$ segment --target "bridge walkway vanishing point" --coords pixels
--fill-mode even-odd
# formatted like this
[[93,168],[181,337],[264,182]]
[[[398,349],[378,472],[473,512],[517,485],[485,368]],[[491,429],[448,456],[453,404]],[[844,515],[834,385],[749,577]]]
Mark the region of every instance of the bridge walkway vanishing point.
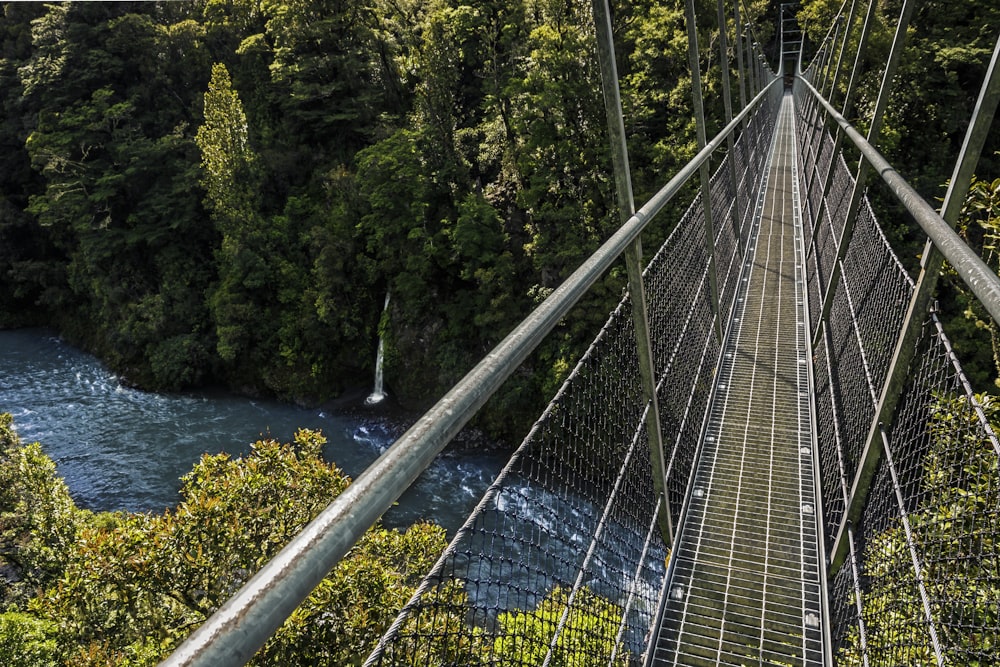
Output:
[[728,339],[720,363],[704,443],[693,481],[692,497],[671,558],[675,561],[654,656],[656,665],[744,664],[747,659],[793,665],[822,665],[821,595],[811,412],[803,238],[792,95],[784,96],[770,152],[767,176],[759,195]]

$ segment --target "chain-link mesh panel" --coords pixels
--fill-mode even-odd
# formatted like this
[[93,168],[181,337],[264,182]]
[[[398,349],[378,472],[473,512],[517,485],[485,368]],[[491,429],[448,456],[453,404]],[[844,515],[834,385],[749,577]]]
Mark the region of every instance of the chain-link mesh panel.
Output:
[[741,223],[744,236],[742,247],[747,247],[747,235],[752,226],[752,219],[756,210],[757,200],[761,185],[766,175],[766,166],[772,142],[774,127],[774,121],[777,111],[775,99],[769,99],[767,104],[761,106],[753,117],[747,132],[740,136],[740,143],[745,141],[749,149],[746,167],[747,179],[746,210]]
[[841,156],[834,162],[835,170],[830,182],[829,192],[824,204],[816,207],[821,219],[814,224],[814,237],[811,252],[811,264],[815,267],[808,279],[810,296],[815,295],[814,307],[810,311],[813,329],[816,330],[822,312],[819,306],[826,296],[826,292],[838,251],[838,245],[843,231],[850,195],[854,180]]
[[829,336],[823,336],[821,343],[814,353],[814,398],[816,409],[816,422],[815,427],[821,464],[820,477],[821,487],[824,504],[823,522],[827,542],[831,542],[842,520],[848,494],[842,442],[839,427],[841,417],[835,391],[836,383],[833,374],[833,367],[829,359]]
[[875,400],[853,320],[847,290],[843,288],[844,280],[841,275],[841,283],[835,293],[829,319],[826,325],[830,333],[830,374],[833,379],[833,399],[839,407],[839,430],[842,446],[843,463],[848,480],[853,479],[875,410]]
[[898,335],[913,291],[913,283],[897,259],[874,218],[869,201],[865,197],[861,203],[851,242],[843,264],[843,274],[850,289],[857,331],[869,372],[878,394],[885,379]]
[[856,558],[857,552],[855,545],[853,529],[848,528],[849,551],[847,561],[834,575],[828,584],[829,606],[834,639],[841,641],[835,643],[837,647],[836,664],[861,665],[867,664],[862,656],[867,655],[867,629],[861,615],[863,600],[860,569]]
[[817,193],[821,194],[823,181],[829,172],[833,160],[834,138],[827,130],[822,131],[822,146],[820,158],[817,164],[817,170],[815,175],[816,185],[814,189]]
[[817,199],[814,195],[821,187],[820,177],[815,170],[815,165],[806,161],[805,155],[812,143],[807,140],[815,132],[807,128],[801,128],[797,135],[802,143],[797,152],[799,156],[799,166],[802,182],[806,187],[801,198],[802,212],[805,223],[803,227],[805,247],[808,249],[812,244],[813,228],[812,222],[818,214]]
[[821,475],[827,509],[824,517],[827,539],[833,541],[844,511],[843,487],[853,480],[877,404],[914,285],[896,258],[874,218],[868,200],[863,199],[826,327],[829,334],[821,349],[823,364],[816,363],[817,389],[817,417],[821,423],[818,433],[823,468]]
[[836,157],[833,166],[834,170],[828,191],[826,205],[829,209],[835,239],[839,241],[842,235],[850,203],[851,196],[855,183],[854,173],[849,169],[842,153]]
[[[647,309],[656,374],[658,378],[671,367],[681,355],[678,350],[685,338],[685,332],[692,322],[692,308],[698,299],[707,298],[705,279],[707,275],[708,258],[704,240],[705,231],[699,193],[694,203],[690,206],[673,232],[651,261],[644,274],[648,302]],[[671,295],[666,300],[662,295]]]
[[819,107],[814,104],[796,104],[796,110],[799,128],[797,134],[801,143],[799,151],[801,166],[801,173],[805,181],[815,178],[814,174],[821,148],[817,147],[817,135],[823,131],[823,122]]
[[[693,282],[699,288],[688,308],[688,312],[677,318],[656,317],[657,321],[667,325],[662,329],[651,328],[657,338],[675,342],[664,365],[658,368],[658,395],[665,453],[666,485],[672,521],[678,520],[685,495],[691,468],[694,460],[711,386],[714,363],[718,355],[718,342],[714,334],[707,271],[703,271]],[[650,292],[650,313],[660,313],[674,308],[668,292]],[[657,267],[664,276],[672,275],[667,256],[661,255],[651,267]]]
[[818,214],[822,206],[823,188],[824,180],[829,169],[833,145],[832,137],[824,130],[821,135],[820,150],[819,158],[814,167],[814,171],[808,176],[811,176],[811,185],[808,197],[810,208],[814,213],[810,219],[815,221],[815,215]]
[[746,241],[749,228],[748,221],[752,211],[752,182],[758,174],[753,171],[751,160],[753,156],[749,132],[743,132],[734,146],[734,158],[736,170],[737,184],[736,192],[738,209],[737,213],[740,232],[740,247],[746,247]]
[[905,392],[860,524],[859,574],[856,578],[846,566],[839,578],[847,582],[833,590],[833,603],[843,610],[836,632],[842,664],[901,665],[994,665],[1000,638],[1000,562],[997,539],[1000,528],[1000,478],[996,467],[1000,450],[994,431],[999,412],[991,400],[981,405],[973,395],[935,317],[926,324]]
[[716,236],[714,247],[720,305],[721,320],[727,323],[735,298],[740,262],[738,225],[739,221],[734,218],[736,211],[736,204],[730,170],[728,166],[729,156],[725,156],[711,179],[712,207]]

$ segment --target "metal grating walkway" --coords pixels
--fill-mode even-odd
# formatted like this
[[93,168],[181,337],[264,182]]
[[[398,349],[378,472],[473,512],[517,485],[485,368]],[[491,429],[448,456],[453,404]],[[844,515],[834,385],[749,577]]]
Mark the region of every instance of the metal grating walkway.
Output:
[[821,594],[809,395],[808,357],[801,225],[796,167],[792,97],[787,94],[783,101],[746,257],[736,308],[717,377],[716,391],[688,507],[675,548],[659,631],[651,661],[652,665],[823,665]]

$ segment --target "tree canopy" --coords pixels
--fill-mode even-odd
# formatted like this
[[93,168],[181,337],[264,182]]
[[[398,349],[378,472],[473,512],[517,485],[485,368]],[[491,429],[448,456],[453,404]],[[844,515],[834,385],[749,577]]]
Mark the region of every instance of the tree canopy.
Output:
[[[0,327],[43,322],[97,354],[131,382],[150,389],[177,389],[212,382],[301,402],[322,402],[370,376],[379,333],[386,337],[386,381],[405,407],[425,407],[461,376],[610,234],[617,223],[590,3],[541,0],[461,2],[207,0],[187,3],[6,3],[0,16],[0,66],[5,114],[0,129],[0,273],[11,288],[0,293]],[[635,147],[636,192],[650,193],[694,152],[680,1],[663,4],[647,1],[614,7],[624,98]],[[542,388],[555,386],[596,331],[625,284],[617,268],[540,350],[485,414],[482,424],[500,435],[538,414]],[[710,122],[719,127],[718,57],[713,51],[714,3],[699,2]],[[667,212],[651,232],[652,243],[665,236],[673,217]],[[389,312],[381,313],[386,293],[393,295]]]

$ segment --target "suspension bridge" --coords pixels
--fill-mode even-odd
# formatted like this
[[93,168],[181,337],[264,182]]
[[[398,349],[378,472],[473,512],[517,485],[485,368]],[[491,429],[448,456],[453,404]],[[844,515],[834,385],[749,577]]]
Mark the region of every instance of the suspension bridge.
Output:
[[[742,111],[729,113],[730,83],[723,67],[728,126],[710,142],[705,138],[693,1],[687,3],[695,114],[699,117],[699,154],[641,208],[633,203],[607,3],[595,0],[595,17],[622,227],[492,352],[163,664],[176,665],[243,665],[359,538],[416,478],[599,277],[624,255],[630,288],[599,334],[371,655],[357,658],[366,665],[985,665],[1000,662],[1000,447],[987,405],[974,396],[934,309],[935,283],[945,259],[994,319],[1000,322],[1000,280],[952,230],[1000,98],[998,40],[943,206],[937,212],[915,193],[875,148],[914,4],[904,0],[867,137],[848,122],[877,2],[846,1],[808,68],[801,69],[802,39],[783,6],[780,60],[773,74],[751,32],[737,31],[731,50],[721,32],[721,56],[736,58]],[[928,236],[919,276],[908,275],[887,241],[865,193],[877,184],[893,195]],[[697,174],[701,191],[643,269],[641,235],[648,222]],[[862,158],[850,167],[845,148]]]

